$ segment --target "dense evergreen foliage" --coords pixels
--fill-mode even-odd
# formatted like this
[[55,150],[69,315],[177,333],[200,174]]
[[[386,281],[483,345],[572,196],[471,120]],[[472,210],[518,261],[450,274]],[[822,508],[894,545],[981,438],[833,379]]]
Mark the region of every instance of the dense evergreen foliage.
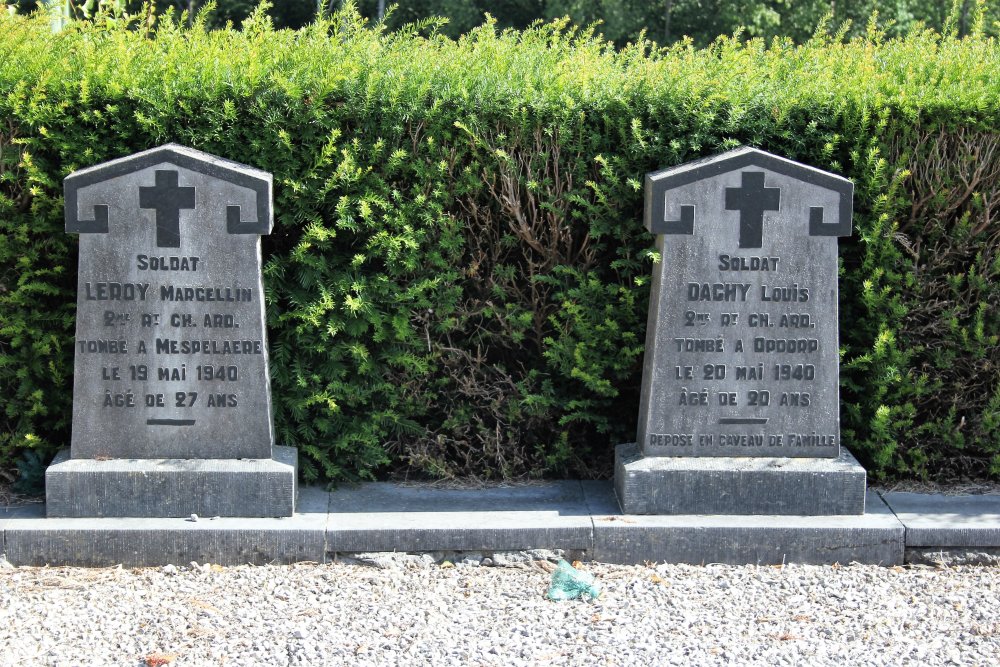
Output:
[[[951,17],[960,34],[967,34],[978,10],[988,14],[984,27],[995,32],[998,7],[975,0],[471,0],[400,0],[387,4],[395,6],[386,19],[390,28],[434,16],[448,17],[448,23],[443,29],[450,35],[457,36],[479,25],[489,13],[503,27],[526,28],[534,21],[568,17],[579,25],[597,24],[601,34],[619,46],[645,38],[667,44],[687,38],[701,46],[709,45],[718,35],[740,32],[745,36],[769,39],[775,36],[789,37],[798,42],[807,40],[825,16],[831,26],[852,36],[863,33],[869,18],[876,12],[890,34],[901,35],[920,25],[943,30]],[[364,0],[358,6],[368,17],[378,17],[379,0]]]
[[56,34],[45,19],[0,14],[0,467],[27,466],[69,442],[77,238],[63,232],[62,178],[74,170],[172,141],[271,171],[275,177],[276,230],[264,239],[265,283],[279,442],[300,447],[306,480],[365,477],[396,469],[438,476],[609,475],[612,446],[634,437],[653,240],[641,227],[643,174],[747,143],[846,176],[856,183],[855,236],[841,242],[843,441],[877,476],[1000,475],[1000,77],[1000,49],[973,24],[969,37],[925,31],[890,38],[874,26],[850,41],[820,31],[807,42],[720,39],[704,50],[684,42],[664,51],[640,42],[618,51],[591,34],[557,22],[516,33],[489,23],[455,40],[420,25],[389,31],[372,29],[350,8],[295,32],[275,29],[261,10],[235,30],[180,27],[171,19],[77,21]]
[[[747,37],[789,37],[798,43],[810,39],[817,25],[824,21],[849,36],[862,34],[871,15],[877,14],[889,35],[902,35],[921,26],[943,31],[951,24],[961,37],[967,34],[981,12],[984,16],[980,29],[996,35],[1000,5],[979,0],[359,0],[354,3],[361,15],[373,21],[382,20],[390,30],[427,19],[439,19],[441,32],[455,38],[482,24],[490,16],[500,28],[524,29],[536,22],[567,17],[579,26],[596,25],[601,35],[620,46],[647,38],[663,45],[688,38],[703,47],[722,34],[731,35],[738,32]],[[188,22],[205,11],[203,19],[208,27],[222,28],[229,22],[238,27],[257,5],[259,0],[41,0],[49,7],[64,7],[77,18],[86,18],[104,11],[124,11],[132,14],[186,12]],[[341,9],[352,0],[278,0],[267,10],[276,27],[299,29],[312,21],[320,13]],[[13,5],[26,14],[38,6],[40,0],[17,0]]]

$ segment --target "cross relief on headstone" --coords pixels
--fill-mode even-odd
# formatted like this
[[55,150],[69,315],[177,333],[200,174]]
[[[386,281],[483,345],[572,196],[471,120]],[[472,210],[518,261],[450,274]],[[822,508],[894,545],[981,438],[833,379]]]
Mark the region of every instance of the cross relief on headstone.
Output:
[[178,187],[178,170],[155,170],[155,186],[140,186],[139,191],[139,208],[155,210],[156,222],[156,247],[180,248],[180,210],[195,208],[195,187]]
[[756,171],[741,171],[742,184],[740,188],[727,187],[725,191],[726,209],[739,211],[739,248],[762,248],[762,236],[764,215],[765,211],[779,211],[780,188],[765,187],[765,173]]

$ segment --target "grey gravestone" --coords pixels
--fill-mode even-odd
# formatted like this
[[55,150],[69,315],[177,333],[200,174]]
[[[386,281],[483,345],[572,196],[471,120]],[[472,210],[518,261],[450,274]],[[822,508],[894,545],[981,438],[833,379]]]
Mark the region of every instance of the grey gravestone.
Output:
[[295,452],[275,456],[261,270],[260,235],[270,233],[272,222],[272,175],[178,145],[168,145],[72,173],[65,181],[66,231],[80,235],[72,436],[70,454],[47,471],[48,514],[52,516],[183,516],[191,513],[248,516],[290,515],[294,510]]
[[[637,513],[714,513],[835,514],[864,512],[864,471],[839,444],[838,288],[837,237],[850,235],[853,186],[847,179],[751,148],[743,148],[646,176],[645,226],[656,235],[661,259],[654,270],[645,353],[637,443],[619,447],[615,479],[624,511]],[[789,470],[789,458],[808,460]],[[748,465],[747,458],[767,458],[759,464]]]

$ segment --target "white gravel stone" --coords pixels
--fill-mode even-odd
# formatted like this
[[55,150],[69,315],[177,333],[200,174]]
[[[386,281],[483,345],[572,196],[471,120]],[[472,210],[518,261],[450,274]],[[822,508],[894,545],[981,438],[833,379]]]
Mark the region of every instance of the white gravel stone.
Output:
[[157,655],[175,658],[171,665],[712,665],[728,663],[746,665],[995,665],[1000,647],[1000,567],[959,568],[789,565],[785,567],[585,564],[604,592],[597,601],[552,602],[545,597],[550,575],[534,556],[541,556],[550,570],[550,553],[491,556],[509,567],[476,567],[474,554],[456,559],[467,567],[442,568],[437,560],[403,554],[369,554],[324,565],[218,567],[208,564],[139,569],[0,568],[0,665],[141,665]]

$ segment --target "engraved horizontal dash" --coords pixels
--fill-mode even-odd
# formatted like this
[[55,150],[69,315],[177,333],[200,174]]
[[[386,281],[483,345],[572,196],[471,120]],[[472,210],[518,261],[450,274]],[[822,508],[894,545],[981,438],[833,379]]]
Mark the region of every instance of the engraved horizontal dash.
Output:
[[719,418],[719,424],[738,424],[736,425],[765,424],[768,422],[768,418]]
[[188,426],[196,424],[196,420],[190,419],[147,419],[147,425],[158,425],[181,426]]

